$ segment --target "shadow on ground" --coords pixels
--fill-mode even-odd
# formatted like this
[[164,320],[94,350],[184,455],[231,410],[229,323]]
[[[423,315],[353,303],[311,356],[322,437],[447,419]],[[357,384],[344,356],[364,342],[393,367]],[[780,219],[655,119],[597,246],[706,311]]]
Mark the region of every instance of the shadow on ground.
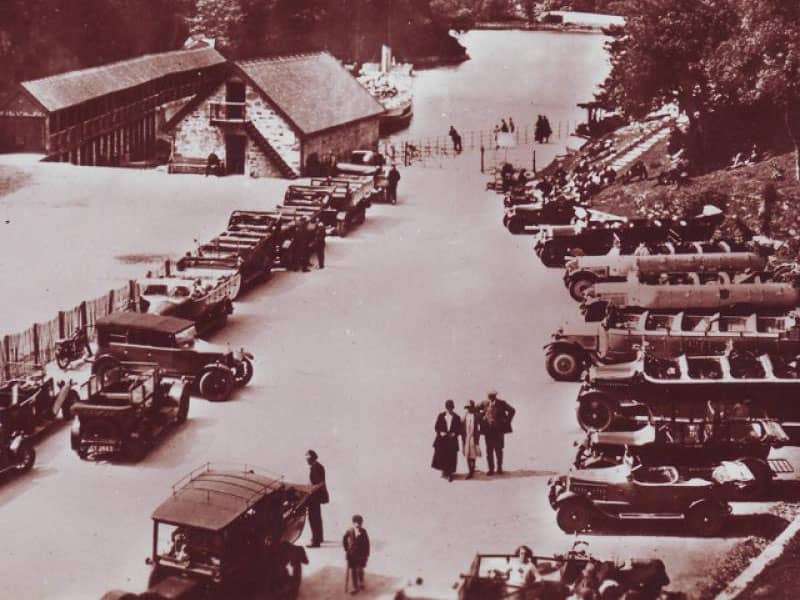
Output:
[[[630,521],[606,520],[595,525],[591,532],[582,535],[614,536],[621,535],[633,535],[667,537],[702,537],[694,534],[684,522],[677,522],[673,520],[652,520]],[[771,514],[732,515],[720,534],[713,537],[724,538],[743,538],[751,536],[758,536],[773,539],[789,524],[787,520]]]
[[[325,567],[303,579],[298,600],[319,600],[352,597],[350,593],[345,592],[345,585],[346,567]],[[374,599],[386,597],[400,588],[401,584],[400,579],[370,573],[367,567],[365,574],[365,589],[353,597],[367,599]]]

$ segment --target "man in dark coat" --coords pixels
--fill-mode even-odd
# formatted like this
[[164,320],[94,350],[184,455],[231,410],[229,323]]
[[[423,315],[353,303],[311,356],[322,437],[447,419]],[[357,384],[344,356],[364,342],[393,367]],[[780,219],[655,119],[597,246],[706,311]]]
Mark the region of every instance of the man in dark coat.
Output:
[[323,269],[325,265],[326,232],[325,225],[320,221],[316,224],[314,239],[314,246],[316,254],[318,266],[319,269]]
[[498,475],[503,473],[503,459],[504,435],[512,431],[511,424],[516,410],[503,400],[497,397],[497,392],[493,390],[488,393],[488,399],[479,405],[482,418],[482,431],[484,435],[486,447],[488,468],[487,475],[493,475],[495,471],[495,457]]
[[360,515],[354,515],[352,519],[353,526],[347,530],[343,537],[342,541],[347,563],[348,571],[352,578],[353,585],[352,594],[356,594],[364,588],[364,570],[367,564],[370,552],[370,544],[369,537],[366,530],[363,526],[363,517]]
[[319,548],[323,540],[323,527],[321,515],[321,505],[329,503],[329,495],[326,485],[325,474],[325,470],[322,464],[318,462],[318,454],[313,450],[308,450],[306,454],[306,460],[310,468],[309,475],[309,479],[311,484],[319,487],[312,494],[308,502],[308,517],[312,535],[311,541],[308,545],[309,548]]
[[432,463],[432,468],[441,471],[441,476],[452,482],[455,470],[456,472],[459,447],[459,439],[462,429],[460,417],[454,411],[454,401],[449,399],[445,403],[445,411],[438,415],[435,424],[436,437],[433,444],[434,452]]
[[388,199],[392,204],[396,203],[397,199],[397,191],[399,182],[401,178],[400,174],[396,167],[396,165],[392,165],[387,177],[388,181]]

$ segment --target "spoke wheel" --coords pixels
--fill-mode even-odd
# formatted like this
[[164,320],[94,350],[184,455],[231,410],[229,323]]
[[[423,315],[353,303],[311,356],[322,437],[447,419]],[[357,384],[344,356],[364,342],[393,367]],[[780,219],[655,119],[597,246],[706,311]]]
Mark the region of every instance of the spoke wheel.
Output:
[[205,372],[200,379],[199,386],[201,394],[209,400],[213,402],[219,402],[228,400],[234,387],[234,378],[230,372],[221,368],[213,368]]
[[549,352],[546,357],[546,368],[551,377],[557,381],[578,381],[583,367],[583,362],[574,351],[565,349]]
[[557,517],[557,522],[562,531],[569,534],[577,533],[588,529],[591,524],[592,518],[592,512],[591,508],[586,502],[578,501],[568,501],[561,505],[558,510]]
[[607,400],[599,395],[594,395],[580,400],[577,417],[580,425],[585,431],[604,431],[610,426],[614,415],[614,411]]
[[585,277],[575,279],[570,285],[569,290],[570,295],[576,302],[581,302],[584,300],[586,291],[595,284],[592,279]]

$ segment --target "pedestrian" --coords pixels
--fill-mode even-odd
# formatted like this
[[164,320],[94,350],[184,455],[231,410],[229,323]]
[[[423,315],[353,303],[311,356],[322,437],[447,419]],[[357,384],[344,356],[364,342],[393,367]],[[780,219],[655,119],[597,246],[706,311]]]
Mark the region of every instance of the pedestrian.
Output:
[[315,230],[314,243],[318,267],[320,269],[324,269],[325,265],[326,234],[326,229],[324,224],[320,221],[319,221],[316,226]]
[[347,563],[348,575],[352,577],[353,588],[350,593],[355,594],[364,589],[364,570],[366,566],[370,552],[370,543],[368,534],[366,530],[363,526],[363,517],[357,514],[352,517],[352,527],[347,530],[343,537],[343,546]]
[[493,390],[487,394],[488,399],[481,403],[480,407],[483,433],[486,447],[488,468],[488,475],[494,475],[496,463],[498,475],[503,473],[503,462],[504,434],[512,432],[511,424],[516,411],[513,407],[503,400],[497,397],[497,391]]
[[301,270],[304,272],[309,272],[310,245],[312,240],[308,230],[308,219],[305,217],[300,217],[297,222],[292,245],[293,250],[292,254],[295,262],[294,266],[292,270],[296,271]]
[[462,142],[461,137],[457,130],[451,125],[449,130],[449,134],[448,134],[451,138],[453,145],[453,149],[455,153],[460,153],[462,150]]
[[515,132],[515,125],[513,119],[514,118],[509,117],[508,124],[510,134]]
[[318,454],[313,450],[308,450],[306,454],[306,460],[309,466],[309,481],[314,486],[318,486],[312,491],[307,504],[308,508],[307,510],[309,523],[311,530],[312,537],[308,547],[311,548],[319,548],[324,539],[323,534],[323,525],[321,515],[321,505],[329,503],[329,495],[326,484],[325,468],[318,460]]
[[474,476],[476,464],[476,459],[481,456],[480,443],[480,419],[475,401],[471,399],[465,406],[465,411],[461,429],[462,441],[462,450],[468,466],[468,473],[465,479],[470,479]]
[[507,133],[509,132],[509,128],[507,123],[506,123],[505,119],[501,119],[500,130],[503,133]]
[[434,427],[436,436],[433,443],[434,453],[431,468],[441,471],[441,476],[451,482],[457,467],[457,462],[459,447],[458,439],[461,434],[462,429],[460,417],[454,411],[454,400],[448,399],[445,404],[445,411],[438,415]]
[[212,173],[218,176],[220,175],[220,166],[221,162],[218,156],[215,152],[211,152],[207,158],[207,162],[205,170],[205,177]]
[[390,203],[395,204],[397,201],[397,191],[399,182],[401,178],[399,171],[397,169],[395,164],[393,164],[389,172],[387,177],[388,181],[388,191],[389,199]]
[[549,120],[546,116],[542,116],[542,137],[543,143],[550,143],[550,138],[552,134],[552,129]]

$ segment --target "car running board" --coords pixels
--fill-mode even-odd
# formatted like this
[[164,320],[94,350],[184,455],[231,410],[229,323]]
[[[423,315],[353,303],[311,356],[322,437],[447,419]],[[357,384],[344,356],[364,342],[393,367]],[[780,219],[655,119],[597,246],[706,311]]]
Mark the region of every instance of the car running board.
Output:
[[618,513],[617,518],[625,520],[632,519],[630,520],[637,519],[668,520],[683,519],[684,515],[680,513]]

